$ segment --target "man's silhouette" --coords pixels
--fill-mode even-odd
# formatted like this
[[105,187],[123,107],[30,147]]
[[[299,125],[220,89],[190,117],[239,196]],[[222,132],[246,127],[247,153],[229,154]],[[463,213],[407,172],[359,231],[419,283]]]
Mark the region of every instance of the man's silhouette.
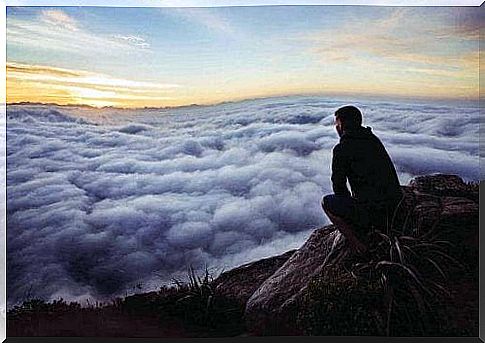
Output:
[[[385,227],[402,197],[401,189],[395,168],[386,150],[380,140],[371,131],[371,127],[362,127],[362,115],[359,109],[353,106],[345,106],[335,111],[335,123],[337,132],[340,137],[340,142],[333,148],[332,169],[332,182],[334,194],[324,196],[322,200],[322,207],[329,218],[339,229],[349,242],[352,248],[358,252],[365,252],[367,248],[364,242],[367,232],[373,227]],[[352,193],[347,189],[348,180]]]

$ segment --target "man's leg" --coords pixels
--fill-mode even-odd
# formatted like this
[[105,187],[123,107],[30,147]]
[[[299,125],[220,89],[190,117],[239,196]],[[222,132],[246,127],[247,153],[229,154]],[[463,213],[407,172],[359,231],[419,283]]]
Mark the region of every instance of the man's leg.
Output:
[[351,213],[353,205],[351,199],[346,199],[338,197],[334,195],[326,195],[322,200],[322,208],[333,224],[337,226],[342,234],[344,235],[349,242],[351,247],[355,252],[360,253],[364,253],[368,250],[365,244],[362,243],[356,236],[349,221],[344,219],[343,212]]

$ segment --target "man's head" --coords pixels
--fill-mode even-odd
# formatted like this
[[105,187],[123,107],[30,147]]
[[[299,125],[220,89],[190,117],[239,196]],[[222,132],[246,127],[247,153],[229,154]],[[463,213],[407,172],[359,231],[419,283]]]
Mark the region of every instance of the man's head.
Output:
[[338,109],[335,113],[335,121],[337,133],[341,137],[345,131],[354,129],[360,127],[362,123],[362,115],[360,111],[357,107],[353,106],[345,106]]

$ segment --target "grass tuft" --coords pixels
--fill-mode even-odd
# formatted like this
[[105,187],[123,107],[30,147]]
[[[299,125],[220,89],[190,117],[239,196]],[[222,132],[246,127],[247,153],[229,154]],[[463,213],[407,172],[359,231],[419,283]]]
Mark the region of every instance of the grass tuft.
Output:
[[453,297],[450,287],[450,276],[465,268],[451,253],[454,244],[440,237],[436,223],[428,230],[411,226],[407,214],[400,227],[392,220],[381,230],[375,229],[366,236],[370,248],[365,257],[350,256],[339,265],[333,266],[330,260],[320,276],[311,282],[304,300],[305,304],[298,316],[298,323],[308,335],[367,335],[412,336],[448,335],[463,334],[452,330],[451,319],[447,314],[448,304],[452,302]]

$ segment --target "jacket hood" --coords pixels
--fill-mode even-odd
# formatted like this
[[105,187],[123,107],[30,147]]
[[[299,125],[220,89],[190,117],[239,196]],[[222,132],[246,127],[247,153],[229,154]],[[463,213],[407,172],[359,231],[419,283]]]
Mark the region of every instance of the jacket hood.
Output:
[[351,130],[346,130],[340,139],[341,141],[347,139],[370,139],[374,136],[372,132],[371,127],[367,127],[359,126],[361,127]]

